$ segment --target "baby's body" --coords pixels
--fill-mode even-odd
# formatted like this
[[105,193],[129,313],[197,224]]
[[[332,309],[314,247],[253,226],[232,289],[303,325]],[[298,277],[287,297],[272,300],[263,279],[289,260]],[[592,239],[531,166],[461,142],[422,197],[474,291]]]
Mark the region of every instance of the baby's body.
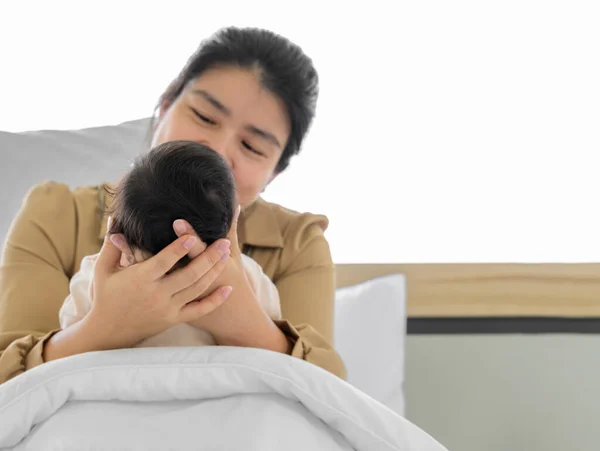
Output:
[[[180,219],[186,220],[206,245],[226,237],[232,225],[235,201],[235,183],[230,169],[225,160],[211,149],[198,143],[186,141],[171,141],[158,146],[139,158],[120,183],[113,201],[109,234],[121,234],[128,246],[121,250],[121,266],[126,267],[139,263],[162,250],[177,238],[173,229],[174,221]],[[83,258],[79,271],[70,280],[70,292],[59,312],[60,327],[64,329],[83,319],[92,309],[92,287],[97,254]],[[281,319],[279,296],[277,289],[258,264],[248,256],[242,255],[242,260],[249,283],[258,302],[272,319]],[[206,330],[184,323],[170,328],[139,343],[137,347],[164,346],[199,346],[216,344],[213,338]],[[189,257],[185,257],[171,270],[175,270],[189,263]]]

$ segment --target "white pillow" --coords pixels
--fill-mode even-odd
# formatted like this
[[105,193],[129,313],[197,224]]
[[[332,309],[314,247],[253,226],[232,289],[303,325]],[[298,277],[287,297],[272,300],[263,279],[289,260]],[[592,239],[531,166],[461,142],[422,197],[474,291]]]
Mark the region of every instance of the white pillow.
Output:
[[43,181],[51,180],[67,184],[72,187],[93,185],[108,181],[116,181],[127,170],[132,160],[146,149],[150,122],[148,118],[116,125],[69,131],[61,131],[49,130],[18,133],[0,132],[0,242],[3,243],[11,223],[21,206],[24,196],[31,187]]
[[341,288],[336,291],[335,308],[335,328],[334,343],[346,366],[348,375],[348,382],[399,414],[404,415],[405,404],[403,388],[404,376],[404,353],[406,330],[406,312],[405,277],[401,273],[378,278],[353,286]]

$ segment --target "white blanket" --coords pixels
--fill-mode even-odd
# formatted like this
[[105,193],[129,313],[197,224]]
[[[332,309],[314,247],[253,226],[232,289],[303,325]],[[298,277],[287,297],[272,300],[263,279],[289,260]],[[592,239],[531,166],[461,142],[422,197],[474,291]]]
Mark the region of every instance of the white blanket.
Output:
[[149,348],[90,353],[47,363],[0,385],[0,449],[33,450],[190,450],[194,449],[213,450],[363,450],[444,451],[443,447],[419,428],[338,378],[315,366],[291,357],[262,350],[220,347],[196,348]]

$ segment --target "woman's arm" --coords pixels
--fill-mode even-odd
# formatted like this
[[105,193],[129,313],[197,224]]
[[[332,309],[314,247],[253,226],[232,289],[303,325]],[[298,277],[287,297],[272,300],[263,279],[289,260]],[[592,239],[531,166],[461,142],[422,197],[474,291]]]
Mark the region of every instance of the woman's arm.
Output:
[[307,215],[298,218],[293,225],[288,226],[286,245],[281,256],[281,268],[274,281],[279,292],[283,318],[288,321],[276,322],[294,344],[292,355],[321,367],[344,379],[346,378],[346,370],[341,358],[333,347],[334,327],[335,267],[332,260],[329,246],[324,236],[322,225],[314,220],[315,216]]
[[[223,284],[230,284],[233,288],[226,303],[207,315],[189,323],[194,326],[208,331],[219,345],[259,348],[287,354],[291,353],[292,345],[280,328],[274,323],[260,304],[250,283],[242,257],[239,245],[237,228],[240,211],[239,206],[236,211],[228,237],[230,244],[231,255],[224,270],[215,282],[215,286]],[[174,231],[180,237],[184,234],[196,235],[195,231],[187,221],[179,220],[174,222]],[[193,260],[202,256],[206,246],[199,239],[197,244],[190,251],[188,255]],[[185,267],[176,271],[185,271]]]
[[0,383],[42,363],[43,344],[58,330],[58,311],[69,291],[69,279],[68,272],[73,270],[76,241],[76,208],[73,194],[66,185],[54,183],[43,183],[32,188],[26,197],[19,213],[13,223],[6,240],[0,265]]
[[206,291],[219,275],[226,264],[229,254],[227,240],[218,240],[180,273],[166,275],[175,263],[188,253],[196,238],[187,236],[177,239],[158,254],[137,265],[119,271],[120,250],[106,238],[94,268],[93,305],[89,314],[72,328],[59,332],[58,311],[69,291],[69,277],[75,271],[77,255],[96,254],[100,218],[98,214],[97,192],[93,188],[75,195],[65,185],[46,183],[34,188],[29,194],[9,233],[0,267],[0,383],[46,361],[90,351],[126,347],[179,323],[191,321],[208,313],[224,302],[228,295],[228,287],[222,287],[207,295]]
[[[280,268],[274,280],[279,292],[284,321],[272,321],[260,306],[243,275],[242,265],[236,235],[233,226],[229,236],[231,242],[232,256],[223,275],[234,287],[232,294],[226,303],[208,315],[191,324],[209,331],[220,345],[255,347],[290,354],[321,367],[342,378],[346,378],[346,370],[340,357],[332,346],[335,281],[334,268],[328,244],[323,233],[322,218],[311,215],[297,216],[287,228],[284,247],[279,264]],[[194,233],[187,222],[185,227],[175,233]],[[198,255],[199,249],[189,256]]]
[[297,325],[304,324],[309,325],[327,341],[332,344],[334,336],[335,267],[332,261],[329,246],[320,227],[313,225],[304,232],[306,236],[302,238],[303,245],[297,251],[296,255],[288,257],[290,261],[286,263],[280,275],[274,280],[281,299],[283,316]]
[[[288,345],[287,353],[320,367],[345,380],[346,370],[341,358],[333,347],[334,322],[335,268],[332,261],[329,246],[323,234],[322,228],[317,224],[306,226],[300,222],[301,229],[290,242],[282,257],[280,274],[274,280],[280,296],[283,320],[271,322],[285,335]],[[270,332],[271,342],[275,343],[276,333]],[[265,324],[263,331],[269,330]]]

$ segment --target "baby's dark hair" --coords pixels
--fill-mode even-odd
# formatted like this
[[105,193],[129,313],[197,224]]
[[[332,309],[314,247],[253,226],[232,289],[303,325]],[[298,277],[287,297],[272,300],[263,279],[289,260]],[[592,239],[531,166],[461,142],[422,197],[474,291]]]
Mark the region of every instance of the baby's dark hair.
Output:
[[[183,219],[189,222],[199,237],[208,245],[227,235],[232,223],[235,199],[235,183],[229,166],[219,154],[207,146],[189,141],[170,141],[157,146],[136,160],[130,172],[121,180],[114,193],[115,197],[109,212],[112,218],[109,234],[123,234],[130,248],[148,252],[153,255],[159,252],[178,238],[173,229],[173,222],[178,219]],[[179,266],[187,264],[189,258],[185,257],[179,262]]]

